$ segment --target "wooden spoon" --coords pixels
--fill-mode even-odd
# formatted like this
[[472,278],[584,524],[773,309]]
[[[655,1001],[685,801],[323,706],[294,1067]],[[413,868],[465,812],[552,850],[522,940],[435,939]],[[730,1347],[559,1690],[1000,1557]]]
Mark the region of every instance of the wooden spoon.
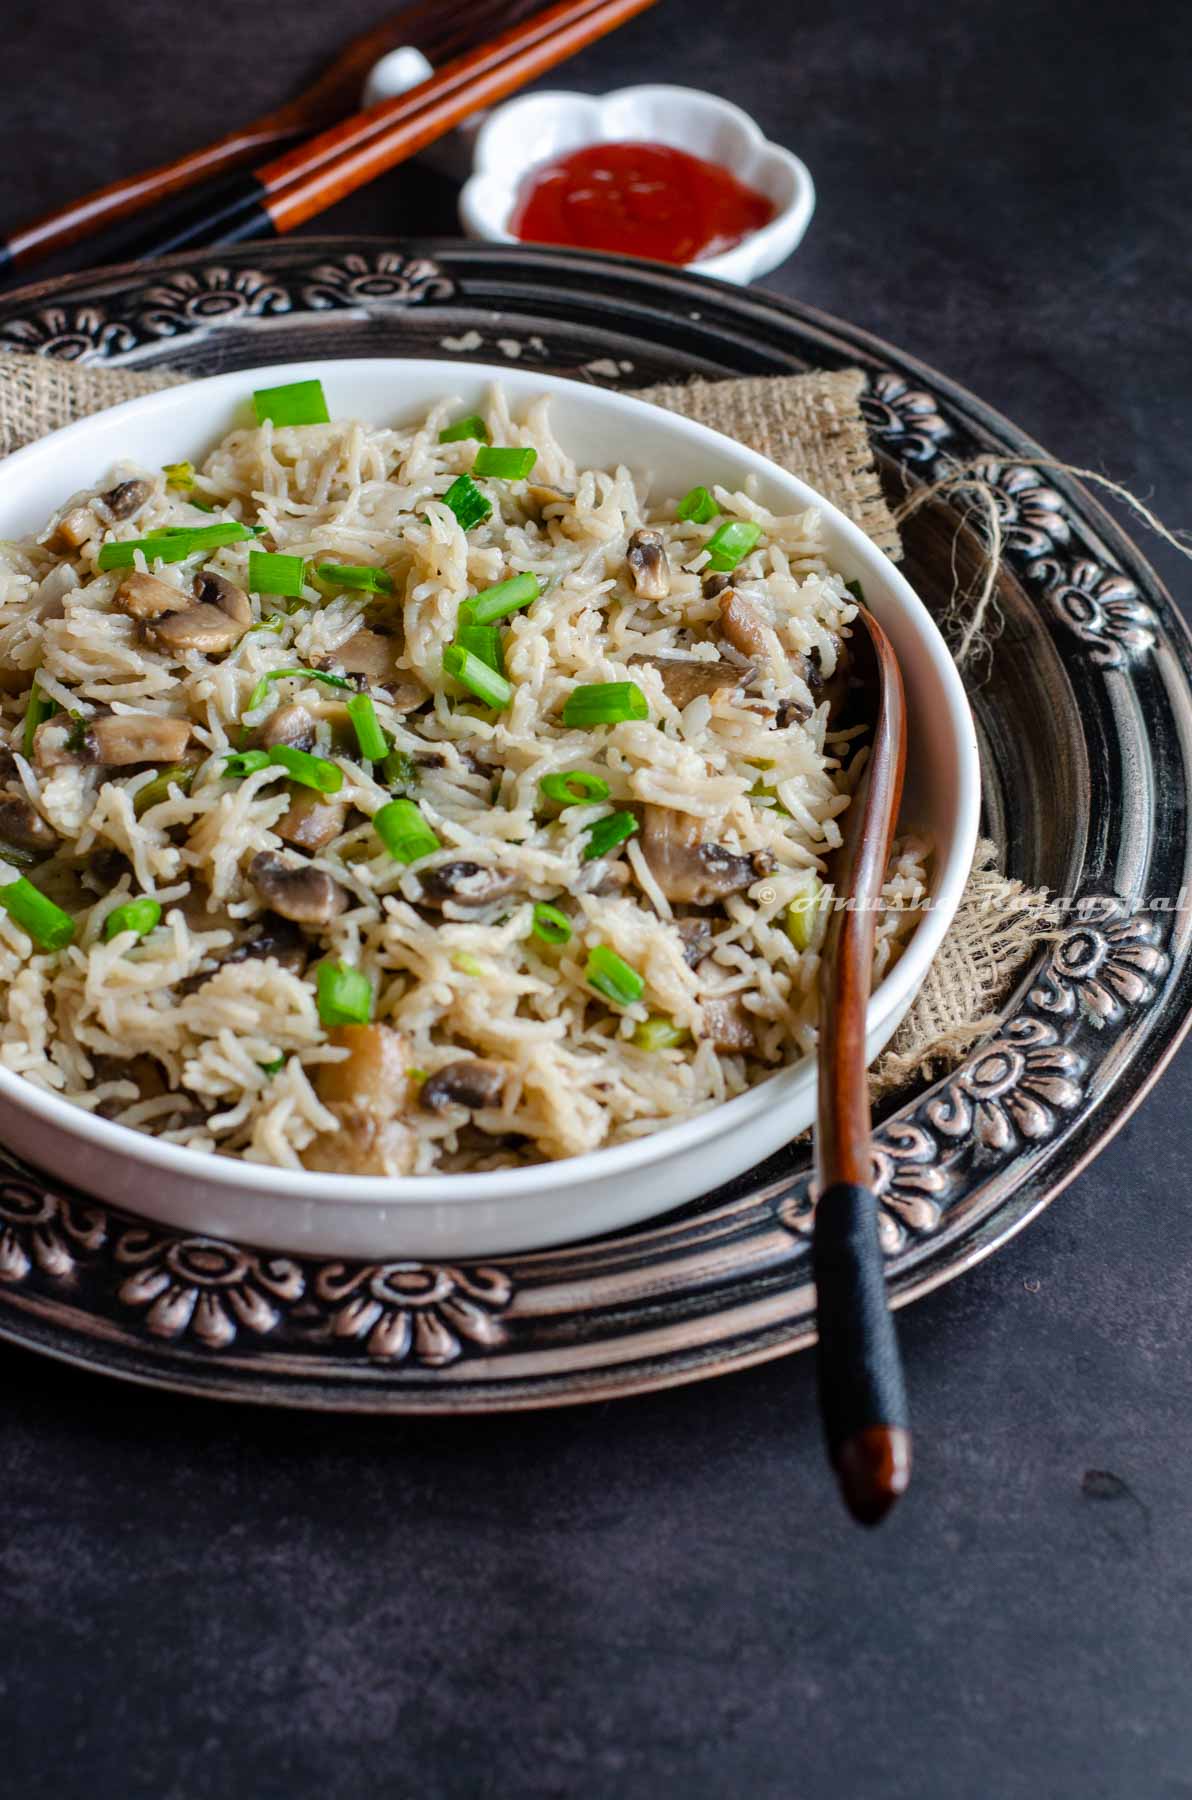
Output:
[[855,672],[867,694],[873,727],[871,753],[846,819],[845,841],[837,857],[833,912],[827,929],[821,964],[816,1148],[819,1192],[814,1223],[813,1264],[817,1290],[819,1404],[829,1452],[848,1509],[860,1523],[876,1524],[908,1488],[912,1448],[903,1375],[887,1294],[872,1174],[871,1126],[867,1078],[866,1027],[877,913],[899,809],[905,761],[906,711],[902,678],[889,640],[874,618],[860,606],[850,646]]

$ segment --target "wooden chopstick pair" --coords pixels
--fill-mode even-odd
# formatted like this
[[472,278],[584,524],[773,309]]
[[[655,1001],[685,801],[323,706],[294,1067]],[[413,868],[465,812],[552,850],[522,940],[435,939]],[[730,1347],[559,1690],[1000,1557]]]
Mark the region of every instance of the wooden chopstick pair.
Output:
[[[143,259],[202,244],[284,234],[433,142],[472,114],[506,96],[654,4],[654,0],[565,0],[527,15],[526,0],[477,0],[460,10],[423,0],[350,44],[323,77],[294,102],[178,161],[110,185],[22,228],[0,242],[0,274],[63,247],[214,174],[237,169],[264,150],[312,129],[315,135],[273,159],[220,182],[183,213],[122,249],[122,260]],[[429,79],[407,93],[341,117],[342,108],[353,104],[367,70],[385,52],[408,41],[446,60]],[[505,26],[495,38],[477,43],[476,33],[498,23]]]

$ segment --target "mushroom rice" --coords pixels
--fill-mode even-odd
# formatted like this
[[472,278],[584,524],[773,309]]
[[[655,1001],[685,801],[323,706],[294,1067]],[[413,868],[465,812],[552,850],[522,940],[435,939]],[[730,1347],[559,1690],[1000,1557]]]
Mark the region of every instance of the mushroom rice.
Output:
[[[716,478],[678,497],[628,469],[578,469],[552,434],[546,401],[514,420],[497,391],[481,418],[446,399],[415,427],[330,421],[318,382],[257,393],[254,424],[232,430],[200,466],[120,467],[64,505],[34,541],[0,546],[0,1053],[3,1066],[86,1109],[178,1144],[288,1167],[371,1175],[490,1169],[573,1155],[639,1136],[720,1103],[812,1050],[824,876],[864,754],[864,730],[843,714],[853,596],[828,564],[817,511],[778,517]],[[874,974],[892,965],[926,894],[926,846],[904,839],[890,868]]]

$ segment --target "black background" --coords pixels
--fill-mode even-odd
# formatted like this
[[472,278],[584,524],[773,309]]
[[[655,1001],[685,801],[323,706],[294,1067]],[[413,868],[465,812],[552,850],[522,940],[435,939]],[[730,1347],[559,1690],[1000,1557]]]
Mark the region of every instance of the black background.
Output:
[[[1104,1156],[1004,1253],[901,1316],[919,1440],[914,1495],[879,1534],[864,1536],[843,1520],[821,1460],[807,1357],[646,1400],[509,1420],[406,1424],[260,1414],[123,1389],[0,1349],[0,1792],[34,1799],[317,1796],[766,1796],[900,1800],[1168,1800],[1192,1795],[1192,1350],[1190,1068],[1179,1062]],[[747,0],[669,0],[552,79],[592,91],[647,78],[707,86],[739,102],[811,165],[820,205],[805,246],[770,285],[888,337],[969,385],[1065,459],[1111,471],[1177,525],[1192,519],[1189,32],[1185,5],[978,0],[941,9],[895,0],[806,8]],[[6,9],[0,115],[0,224],[210,137],[281,99],[377,12],[379,0],[288,7],[99,1]],[[316,230],[452,232],[453,191],[415,168],[397,172],[315,223]],[[1192,591],[1186,564],[1159,552],[1176,593]]]

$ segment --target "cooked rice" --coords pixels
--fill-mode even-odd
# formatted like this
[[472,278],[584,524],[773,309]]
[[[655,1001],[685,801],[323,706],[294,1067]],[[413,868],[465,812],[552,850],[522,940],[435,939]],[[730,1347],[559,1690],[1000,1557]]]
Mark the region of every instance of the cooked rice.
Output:
[[[549,502],[521,481],[484,483],[494,512],[466,534],[441,496],[475,456],[476,444],[437,442],[459,403],[446,399],[412,429],[346,424],[233,430],[199,469],[192,494],[216,511],[199,511],[159,473],[119,467],[92,493],[73,496],[35,541],[0,551],[2,720],[13,757],[0,800],[25,795],[61,841],[29,874],[77,918],[74,943],[47,955],[0,909],[0,1058],[6,1067],[81,1106],[186,1146],[289,1167],[333,1166],[352,1117],[320,1097],[320,1071],[348,1054],[319,1020],[315,965],[329,957],[366,973],[374,989],[374,1017],[399,1031],[408,1076],[393,1106],[402,1127],[341,1166],[374,1173],[479,1170],[568,1156],[639,1136],[718,1104],[813,1049],[817,949],[798,949],[786,929],[788,904],[824,872],[862,755],[853,736],[833,736],[811,667],[830,678],[855,605],[829,564],[818,511],[773,517],[749,493],[713,488],[722,517],[711,525],[676,521],[676,498],[623,468],[579,471],[553,435],[545,401],[515,420],[497,391],[486,413],[492,443],[538,448],[531,486],[553,485],[575,497]],[[376,714],[395,748],[418,760],[415,799],[442,848],[412,866],[392,860],[369,821],[392,796],[378,768],[336,745],[324,716],[316,747],[344,771],[345,827],[308,860],[348,890],[347,909],[315,931],[303,973],[270,958],[225,959],[249,940],[264,910],[247,866],[262,849],[301,859],[276,833],[291,796],[284,770],[271,766],[234,781],[223,759],[286,704],[323,708],[344,696],[304,677],[277,682],[252,714],[248,697],[268,670],[333,660],[363,624],[395,634],[398,668],[430,690],[425,710],[402,711],[374,684]],[[98,572],[100,543],[225,516],[266,526],[265,546],[309,561],[300,605],[251,595],[254,629],[222,656],[162,651],[112,603],[125,571]],[[686,961],[676,918],[637,835],[595,862],[582,859],[591,825],[614,811],[650,805],[700,820],[709,840],[768,869],[708,916],[711,938],[696,968]],[[82,719],[144,711],[192,721],[194,782],[136,814],[135,796],[157,771],[70,762],[51,769],[21,753],[33,674],[43,696]],[[674,705],[655,667],[635,659],[722,655],[719,602],[701,583],[707,537],[726,517],[758,521],[764,535],[732,580],[768,629],[749,688]],[[541,599],[501,622],[513,702],[501,713],[479,706],[441,671],[464,598],[522,570],[547,584]],[[877,976],[895,961],[926,891],[926,846],[908,838],[897,849],[878,932]],[[504,1098],[477,1112],[420,1105],[419,1082],[473,1054],[505,1065]],[[561,706],[578,683],[635,680],[649,699],[649,718],[584,731],[562,727]],[[423,905],[426,873],[461,861],[513,874],[514,892],[477,912]],[[626,564],[629,535],[646,525],[662,531],[672,577],[666,598],[640,598]],[[592,946],[609,946],[645,979],[642,999],[618,1007],[591,989],[584,967]],[[393,577],[392,597],[308,585],[315,562],[378,565]],[[561,809],[538,794],[543,775],[578,768],[604,776],[610,799]],[[708,1001],[739,998],[755,1041],[749,1051],[716,1050],[705,1027]],[[162,903],[162,924],[146,937],[103,940],[104,921],[115,906],[141,893]],[[152,495],[132,519],[113,521],[100,494],[135,474],[153,481]],[[47,549],[60,519],[84,504],[102,527],[80,551]],[[536,900],[569,912],[574,935],[553,949],[531,933]],[[204,565],[247,591],[249,542],[208,552]],[[671,1049],[636,1048],[634,1030],[660,1015],[689,1035]],[[159,579],[188,592],[198,559],[154,569]],[[778,703],[794,699],[807,720],[776,728]],[[613,863],[628,871],[624,887],[601,894]]]

